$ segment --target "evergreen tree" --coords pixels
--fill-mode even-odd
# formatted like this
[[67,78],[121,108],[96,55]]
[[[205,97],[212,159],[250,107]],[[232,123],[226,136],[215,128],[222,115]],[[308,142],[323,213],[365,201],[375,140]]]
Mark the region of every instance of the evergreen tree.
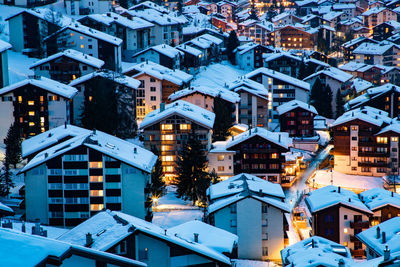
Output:
[[342,97],[340,89],[338,89],[336,96],[336,118],[337,118],[343,114],[344,112],[344,104],[345,104]]
[[230,33],[228,38],[226,52],[229,60],[232,64],[236,64],[235,55],[235,53],[233,52],[239,45],[240,44],[235,31],[233,29]]
[[333,93],[329,85],[326,85],[324,88],[324,96],[322,100],[323,100],[323,106],[325,107],[324,110],[325,112],[323,116],[327,118],[333,118],[333,112],[332,108],[333,98]]
[[154,154],[158,156],[156,163],[152,171],[151,176],[151,180],[152,184],[151,185],[151,192],[153,197],[159,198],[165,195],[165,183],[163,179],[163,172],[162,163],[157,149],[153,147],[152,151]]
[[216,172],[214,168],[209,175],[210,179],[212,184],[215,184],[219,182],[220,180],[220,178]]
[[309,102],[312,105],[316,108],[319,114],[321,113],[321,111],[324,107],[322,106],[323,90],[323,86],[320,79],[318,78],[317,78],[313,85],[311,89]]
[[17,162],[18,164],[21,160],[21,140],[20,131],[19,127],[17,123],[13,123],[8,130],[6,138],[4,139],[4,143],[6,147],[6,152],[5,159],[7,163],[8,164],[12,164],[15,169]]
[[250,14],[249,19],[258,20],[257,11],[255,7],[255,3],[253,2],[252,1],[250,8]]
[[177,10],[179,15],[181,15],[183,12],[183,5],[182,0],[178,0],[177,5]]
[[119,5],[124,8],[127,9],[129,8],[129,5],[128,0],[119,0]]
[[9,164],[6,160],[2,163],[4,164],[0,171],[0,195],[1,197],[5,197],[9,195],[10,189],[14,187],[14,184],[12,180],[12,174],[9,167]]
[[299,71],[297,77],[300,80],[302,80],[307,77],[307,69],[306,65],[304,61],[304,59],[303,57],[299,67]]
[[214,98],[214,102],[213,111],[216,115],[213,129],[213,141],[225,141],[227,136],[229,136],[228,129],[233,125],[234,121],[234,119],[232,115],[234,111],[233,105],[230,103],[222,99],[220,95],[218,95],[218,96]]
[[207,163],[207,159],[205,153],[199,140],[198,141],[195,133],[191,132],[189,135],[187,143],[184,145],[177,158],[176,177],[177,190],[176,193],[177,197],[192,201],[194,203],[197,201],[204,203],[206,202],[206,191],[210,184],[210,179],[209,175],[206,171]]

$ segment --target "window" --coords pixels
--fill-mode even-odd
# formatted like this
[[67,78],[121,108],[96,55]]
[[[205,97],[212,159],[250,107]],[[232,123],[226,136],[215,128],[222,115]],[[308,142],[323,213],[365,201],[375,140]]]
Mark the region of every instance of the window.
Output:
[[35,111],[29,111],[28,114],[30,116],[34,116],[35,115]]
[[29,126],[35,126],[35,123],[33,122],[29,122]]
[[[85,64],[83,67],[82,65],[82,70],[87,70],[87,66]],[[89,46],[90,48],[90,45]]]
[[353,151],[357,151],[357,147],[352,147],[351,151],[352,150]]
[[219,172],[225,171],[224,170],[224,166],[218,166],[218,168],[217,168]]
[[102,196],[104,195],[104,191],[102,190],[90,190],[90,196]]
[[268,247],[263,247],[262,250],[262,255],[264,256],[268,256]]
[[174,156],[163,156],[161,157],[162,161],[174,161]]
[[387,137],[377,137],[377,143],[382,144],[387,144]]
[[103,166],[102,167],[102,162],[89,162],[89,168],[102,168]]
[[236,203],[231,205],[230,206],[230,213],[235,214],[237,213],[237,207]]
[[217,159],[218,157],[218,161],[224,161],[224,155],[218,155]]
[[398,137],[391,137],[391,141],[394,142],[398,142]]
[[91,211],[98,211],[103,209],[104,207],[104,205],[102,204],[91,204],[90,207],[91,207]]
[[161,135],[161,140],[164,141],[173,141],[174,139],[174,135]]
[[150,99],[152,101],[156,101],[156,96],[151,96]]
[[350,138],[354,141],[357,141],[357,136],[352,136],[352,138]]
[[157,91],[156,90],[156,87],[150,87],[150,91],[153,92]]
[[269,164],[269,168],[272,169],[279,169],[279,164]]
[[148,248],[143,248],[145,249],[140,249],[139,252],[139,261],[142,260],[148,260]]
[[145,86],[145,81],[143,80],[139,80],[140,82],[139,88],[144,88]]
[[157,81],[153,78],[150,78],[150,82],[155,82]]
[[161,147],[161,151],[169,151],[173,150],[173,146],[166,145],[162,145]]
[[268,213],[268,205],[264,204],[262,204],[262,213]]
[[191,125],[189,124],[180,124],[180,130],[190,130],[191,129]]
[[270,156],[271,159],[277,159],[278,157],[278,153],[272,153]]
[[347,220],[348,218],[348,216],[346,215],[344,215],[344,220]]
[[262,240],[263,239],[264,240],[268,240],[268,233],[264,233],[263,236]]
[[103,176],[90,176],[90,182],[103,182]]
[[33,101],[28,101],[28,105],[31,106],[32,106],[36,103]]
[[357,171],[357,167],[351,167],[352,172],[353,171]]
[[[173,129],[173,125],[171,124],[161,124],[161,130],[172,130]],[[172,138],[171,140],[173,140]]]
[[230,221],[231,228],[232,227],[237,227],[237,221],[234,219]]

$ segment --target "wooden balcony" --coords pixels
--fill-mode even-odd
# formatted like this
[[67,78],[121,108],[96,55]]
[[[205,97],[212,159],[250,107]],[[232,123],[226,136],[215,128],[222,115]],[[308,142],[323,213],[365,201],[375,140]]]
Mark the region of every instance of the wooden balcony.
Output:
[[361,249],[357,249],[357,250],[350,249],[350,251],[353,257],[356,258],[363,258],[367,255],[366,254],[365,250]]
[[350,228],[352,229],[356,228],[367,229],[369,228],[369,222],[367,221],[362,221],[360,222],[350,222]]

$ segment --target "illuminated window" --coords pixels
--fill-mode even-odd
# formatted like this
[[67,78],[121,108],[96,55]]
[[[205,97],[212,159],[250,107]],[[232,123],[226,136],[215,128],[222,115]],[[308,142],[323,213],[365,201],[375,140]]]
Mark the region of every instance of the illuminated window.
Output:
[[347,234],[348,232],[348,228],[344,228],[344,233]]
[[45,128],[43,126],[41,129],[42,134],[44,131],[45,133]]
[[35,126],[35,123],[33,122],[29,122],[29,126]]
[[28,114],[30,116],[34,116],[35,114],[35,112],[33,111],[29,111]]
[[283,87],[283,85],[278,85],[278,89],[282,89]]
[[28,105],[33,106],[34,105],[34,101],[28,101]]
[[161,151],[169,151],[173,150],[173,146],[162,145],[161,147]]
[[20,121],[19,119],[20,123],[23,123],[23,117],[20,117]]
[[344,246],[348,247],[346,246],[348,246],[348,242],[344,242]]
[[71,36],[74,36],[74,33],[70,33]]
[[21,103],[22,101],[22,96],[18,96],[18,102]]
[[92,101],[93,97],[91,96],[89,96],[89,101]]
[[84,47],[84,45],[82,43],[80,47],[83,49]]
[[268,84],[272,84],[272,79],[270,78],[268,78]]
[[91,207],[91,211],[98,211],[103,209],[104,205],[102,204],[92,204],[90,205]]
[[104,191],[102,190],[90,190],[90,196],[102,196],[104,195]]
[[218,161],[223,161],[224,159],[224,155],[218,155]]
[[162,135],[161,138],[162,141],[170,141],[174,140],[174,135]]
[[392,137],[391,140],[393,142],[398,142],[398,137]]
[[89,162],[89,167],[92,168],[102,168],[103,166],[102,167],[102,162]]
[[271,154],[271,159],[277,159],[278,157],[278,153],[275,153]]
[[80,36],[80,39],[83,40],[83,36]]
[[43,102],[44,100],[44,96],[40,96],[40,102]]
[[377,137],[377,143],[382,144],[387,144],[387,137]]
[[72,79],[75,80],[76,79],[76,75],[74,75],[76,74],[72,75]]
[[164,172],[173,172],[174,170],[173,166],[164,166],[163,169]]
[[280,95],[279,93],[279,97],[282,98],[283,96],[282,92]]
[[40,117],[40,122],[43,123],[44,123],[44,119],[45,121],[44,117]]
[[103,176],[90,176],[90,182],[103,182]]
[[161,130],[172,130],[173,129],[173,125],[171,124],[161,124]]
[[162,156],[162,161],[165,161],[163,162],[168,161],[174,161],[174,156]]
[[190,124],[180,124],[180,130],[190,130],[191,126]]

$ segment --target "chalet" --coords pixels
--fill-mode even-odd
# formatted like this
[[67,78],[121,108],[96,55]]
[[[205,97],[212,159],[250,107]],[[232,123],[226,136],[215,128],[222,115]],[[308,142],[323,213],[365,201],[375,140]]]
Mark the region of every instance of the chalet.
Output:
[[214,60],[219,58],[221,51],[223,47],[223,40],[217,37],[213,36],[209,34],[204,34],[191,40],[185,43],[185,44],[195,48],[201,51],[204,57],[202,61],[206,64],[208,64]]
[[227,141],[217,141],[212,143],[211,147],[207,155],[208,163],[208,172],[216,171],[215,172],[221,180],[225,180],[233,176],[234,176],[234,157],[235,151],[227,150],[226,147]]
[[37,154],[20,172],[24,174],[25,183],[26,219],[31,220],[39,219],[41,223],[57,226],[73,226],[78,225],[104,208],[120,211],[151,221],[152,216],[151,209],[151,201],[149,187],[151,183],[150,175],[157,158],[153,153],[138,146],[108,134],[95,130],[88,133],[77,136],[53,146]]
[[264,66],[263,61],[263,53],[271,53],[274,51],[273,50],[267,47],[251,42],[243,45],[239,46],[235,49],[235,55],[236,63],[241,69],[249,71],[253,70],[257,68],[262,67]]
[[132,57],[134,62],[138,63],[142,62],[151,61],[155,63],[159,64],[167,68],[175,70],[175,69],[179,70],[181,67],[181,63],[183,60],[184,53],[179,50],[175,48],[165,44],[160,44],[162,45],[153,46],[137,53]]
[[284,49],[306,49],[311,50],[315,48],[317,35],[317,31],[308,31],[302,28],[288,25],[278,29],[271,33],[271,44],[277,47],[281,47]]
[[354,39],[347,42],[342,45],[342,46],[344,53],[344,57],[346,61],[356,60],[355,59],[355,55],[353,54],[353,50],[357,48],[359,46],[364,43],[378,43],[375,40],[364,37],[360,37],[355,39]]
[[263,21],[264,22],[259,22],[255,20],[250,19],[239,23],[238,28],[238,33],[243,36],[245,36],[252,39],[255,43],[263,45],[273,45],[268,43],[268,34],[274,31],[274,25],[271,23]]
[[290,25],[302,22],[302,19],[294,15],[287,12],[283,12],[271,18],[271,20],[274,24],[276,26]]
[[[284,196],[283,191],[280,185],[269,182],[255,176],[245,173],[241,173],[226,180],[210,186],[207,190],[207,196],[209,201],[207,211],[210,224],[237,235],[239,239],[238,242],[238,258],[243,259],[266,260],[279,260],[280,256],[280,252],[284,247],[285,239],[287,238],[286,231],[287,224],[285,216],[289,211],[289,207],[284,201]],[[249,235],[249,229],[250,225],[253,230]]]
[[50,129],[70,122],[70,104],[73,97],[77,94],[77,90],[72,87],[44,77],[33,76],[29,78],[7,86],[0,89],[1,103],[0,101],[1,117],[1,125],[4,125],[0,135],[2,140],[6,136],[8,128],[12,123],[16,123],[19,127],[21,132],[21,136],[25,138],[36,135]]
[[342,12],[342,14],[340,17],[340,21],[348,20],[354,18],[356,15],[356,8],[357,8],[356,4],[352,3],[336,3],[332,6],[332,10],[338,12]]
[[391,21],[392,20],[397,21],[397,14],[391,10],[386,8],[387,7],[374,7],[362,13],[363,18],[363,22],[365,26],[370,28],[380,24],[387,21]]
[[204,52],[192,46],[186,44],[186,43],[175,47],[179,50],[184,53],[182,65],[183,65],[185,70],[190,73],[197,73],[199,70],[200,66],[205,65],[206,65],[205,57]]
[[73,80],[80,77],[95,71],[101,69],[104,64],[104,61],[94,57],[77,51],[72,49],[68,49],[61,52],[52,55],[36,62],[30,66],[30,70],[32,68],[37,76],[41,76],[55,80],[67,84]]
[[179,100],[167,105],[161,103],[160,108],[148,113],[141,123],[139,128],[143,131],[144,137],[144,144],[147,149],[157,148],[161,153],[161,159],[163,167],[163,171],[166,181],[173,181],[176,174],[175,168],[176,164],[176,160],[178,153],[188,139],[191,132],[195,134],[200,142],[205,152],[208,151],[211,145],[211,136],[215,118],[215,114],[209,111],[183,100]]
[[0,40],[0,88],[4,87],[8,85],[9,85],[9,79],[8,60],[8,49],[10,49],[12,45],[4,41]]
[[394,34],[400,31],[400,23],[396,21],[390,20],[392,21],[386,21],[373,27],[373,39],[379,41],[385,40],[390,37]]
[[70,0],[66,0],[65,3],[65,7],[67,15],[80,15],[97,14],[101,14],[112,11],[113,7],[113,2],[109,0],[98,0],[90,1],[86,0],[80,1]]
[[299,57],[291,54],[287,52],[282,52],[278,53],[268,53],[263,55],[264,59],[264,67],[271,69],[276,71],[293,77],[297,77],[298,75],[299,68],[302,61],[303,60]]
[[339,67],[339,69],[348,73],[356,77],[357,77],[374,84],[375,85],[380,85],[382,82],[382,74],[385,68],[381,65],[370,65],[353,61],[351,61]]
[[183,35],[183,41],[186,42],[190,40],[200,36],[204,34],[209,34],[218,38],[219,38],[224,41],[225,46],[226,45],[229,34],[220,30],[219,30],[212,28],[207,28],[191,26],[187,26],[182,29]]

